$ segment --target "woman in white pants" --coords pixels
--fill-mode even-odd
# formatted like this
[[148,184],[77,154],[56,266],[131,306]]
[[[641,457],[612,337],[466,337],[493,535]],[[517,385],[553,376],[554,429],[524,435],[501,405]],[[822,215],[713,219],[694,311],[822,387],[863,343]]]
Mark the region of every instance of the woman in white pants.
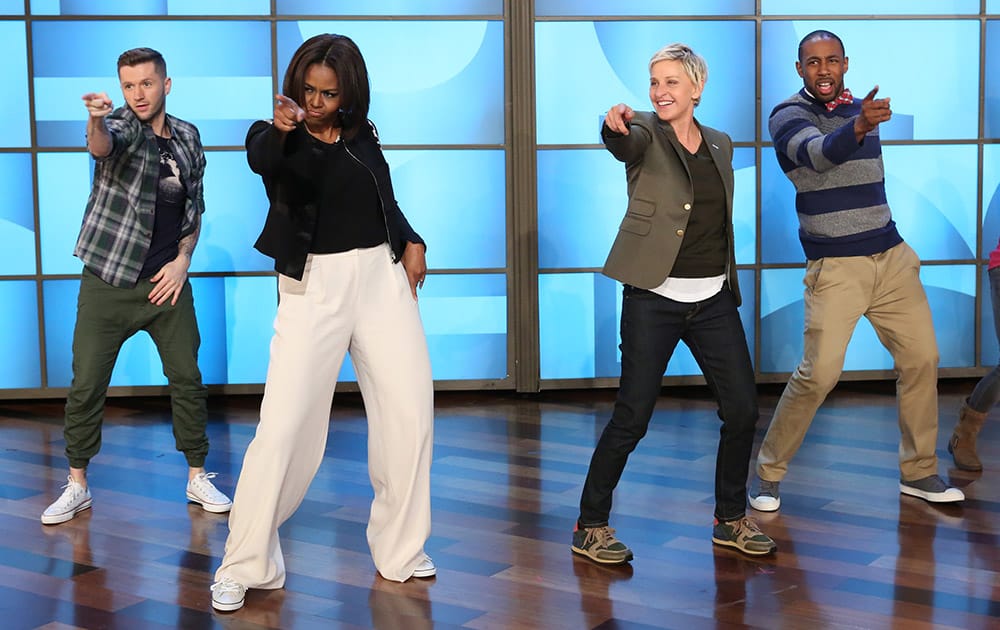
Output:
[[377,571],[385,578],[396,581],[433,576],[437,570],[423,549],[430,532],[429,473],[432,453],[433,389],[426,341],[417,305],[417,291],[426,275],[425,246],[398,208],[374,126],[367,119],[370,97],[367,71],[359,48],[348,37],[326,34],[307,39],[293,56],[285,75],[282,94],[276,95],[273,120],[253,123],[246,140],[250,168],[262,176],[271,206],[256,248],[274,259],[278,278],[279,303],[258,429],[247,450],[234,499],[224,558],[212,584],[213,607],[227,612],[241,608],[248,588],[282,588],[286,574],[277,530],[298,508],[323,459],[335,384],[346,352],[350,352],[368,418],[368,466],[374,494],[366,536]]

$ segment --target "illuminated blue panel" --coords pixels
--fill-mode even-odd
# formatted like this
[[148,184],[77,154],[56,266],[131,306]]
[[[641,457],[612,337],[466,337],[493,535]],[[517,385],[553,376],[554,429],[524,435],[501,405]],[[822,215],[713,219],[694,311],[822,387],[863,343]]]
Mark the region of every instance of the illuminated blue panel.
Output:
[[[986,23],[986,58],[985,91],[985,137],[990,138],[1000,137],[1000,21],[991,20]],[[1000,12],[1000,0],[996,0],[997,5],[992,12]]]
[[[224,313],[225,319],[227,383],[263,383],[266,378],[270,343],[273,333],[273,324],[277,307],[276,277],[225,277],[225,289],[226,303]],[[203,317],[203,311],[199,310],[199,322]]]
[[[116,61],[121,52],[132,47],[147,46],[157,49],[164,55],[173,84],[167,100],[167,112],[198,125],[205,145],[243,145],[247,128],[253,120],[271,117],[273,90],[271,72],[270,34],[267,22],[211,21],[51,21],[33,24],[34,79],[38,145],[43,146],[83,146],[86,113],[79,96],[90,91],[106,92],[117,107],[124,104],[116,74]],[[75,54],[65,55],[67,45],[73,45]],[[221,95],[239,95],[227,99]]]
[[666,3],[662,0],[619,0],[611,4],[605,0],[536,0],[535,9],[536,16],[600,16],[611,15],[618,16],[641,15],[731,15],[743,14],[754,15],[754,0],[689,0],[685,2],[674,2]]
[[73,254],[91,186],[92,163],[88,153],[39,153],[37,157],[39,189],[38,195],[39,211],[39,227],[41,247],[41,269],[43,274],[74,274],[80,272],[82,264]]
[[[258,374],[257,366],[251,361],[260,357],[261,344],[265,349],[262,361],[266,370],[266,344],[270,337],[270,328],[260,321],[269,315],[273,319],[275,298],[260,290],[255,298],[261,299],[248,311],[259,310],[237,325],[230,321],[227,310],[240,304],[226,305],[235,292],[227,285],[234,281],[268,279],[226,278],[192,278],[191,282],[201,338],[199,360],[203,381],[207,384],[227,383],[228,342],[247,341],[249,347],[237,349],[233,359],[248,362],[234,365],[236,374]],[[43,282],[48,383],[49,387],[68,387],[72,379],[72,342],[76,316],[76,306],[79,280],[55,280]],[[161,362],[155,346],[148,334],[140,332],[124,343],[112,374],[111,386],[166,385]],[[251,329],[263,325],[260,335],[262,342],[251,333]],[[240,339],[230,339],[230,333],[241,332]]]
[[24,4],[23,0],[0,0],[0,15],[24,15]]
[[[763,21],[761,40],[762,138],[768,140],[769,134],[766,122],[773,108],[804,86],[794,67],[799,40],[811,31],[823,28],[838,34],[843,40],[851,62],[849,71],[845,76],[845,85],[859,98],[879,84],[878,97],[892,97],[893,120],[880,125],[882,139],[943,139],[974,138],[978,137],[979,25],[978,20],[875,20],[825,21]],[[940,103],[928,97],[923,82],[912,80],[912,73],[887,71],[912,65],[911,43],[934,40],[936,52],[921,63],[921,74],[936,77],[937,93],[948,94],[952,107],[948,116],[941,115]]]
[[[620,346],[621,284],[600,274],[584,273],[540,274],[539,279],[539,308],[540,374],[542,379],[564,379],[620,376],[621,366]],[[754,278],[752,270],[739,270],[739,279],[743,301],[740,312],[751,353],[753,352]],[[686,345],[679,343],[665,371],[665,376],[700,375],[701,371]]]
[[0,250],[0,275],[13,275],[32,274],[36,273],[35,258],[35,230],[32,189],[32,168],[30,154],[0,153],[0,190],[4,190],[4,200],[0,207]]
[[[627,204],[624,165],[616,160],[604,149],[580,149],[576,150],[542,150],[538,152],[538,205],[539,267],[544,268],[590,268],[602,266],[615,238]],[[753,264],[755,255],[756,179],[753,148],[735,148],[733,163],[735,172],[734,223],[738,264]]]
[[[883,146],[887,199],[900,233],[924,260],[967,259],[974,257],[976,232],[976,180],[978,167],[976,147],[970,145],[900,146]],[[798,237],[798,222],[794,204],[794,187],[782,172],[772,149],[765,148],[763,157],[761,222],[762,260],[766,263],[801,262],[805,260]]]
[[616,235],[627,204],[626,186],[623,167],[606,149],[581,149],[577,150],[541,150],[537,152],[538,192],[538,247],[539,267],[543,269],[559,268],[602,267]]
[[269,271],[273,269],[273,260],[261,254],[252,247],[263,226],[268,208],[268,204],[261,178],[249,170],[244,151],[207,152],[207,163],[204,186],[206,210],[203,216],[203,227],[189,271],[197,272]]
[[987,268],[983,266],[981,275],[982,307],[981,316],[981,364],[985,366],[995,366],[1000,364],[1000,346],[998,346],[998,339],[1000,333],[997,329],[997,323],[994,318],[990,283]]
[[[911,0],[840,0],[836,3],[816,4],[803,3],[799,0],[762,0],[761,11],[763,15],[887,15],[898,14],[933,15],[978,14],[980,7],[979,0],[937,0],[925,3]],[[835,29],[827,29],[839,34]]]
[[0,22],[0,58],[4,59],[0,67],[0,82],[10,94],[22,96],[14,98],[5,98],[0,101],[0,118],[5,122],[0,128],[0,147],[28,147],[30,143],[29,102],[26,96],[28,84],[25,25],[23,21]]
[[[506,265],[506,210],[505,153],[498,150],[468,150],[416,151],[399,150],[385,152],[390,165],[394,190],[397,199],[407,219],[428,245],[427,262],[431,269],[480,268],[500,268]],[[456,182],[460,182],[461,193],[456,192]]]
[[1000,14],[1000,0],[987,0],[986,9],[986,14]]
[[[230,0],[130,0],[126,2],[119,0],[96,2],[92,0],[31,0],[31,12],[36,15],[88,16],[118,15],[131,16],[202,15],[270,15],[270,0],[241,0],[237,3]],[[21,5],[21,0],[0,0],[0,1],[17,2]]]
[[[933,318],[940,357],[939,367],[970,367],[974,365],[975,266],[923,266],[920,275],[925,287]],[[803,347],[804,312],[802,280],[804,269],[770,269],[762,271],[760,358],[759,372],[792,372],[801,358]],[[859,321],[847,351],[844,370],[889,370],[893,368],[892,357],[882,346],[868,320],[864,317]]]
[[308,38],[321,33],[340,33],[351,37],[363,53],[371,81],[372,101],[369,117],[378,127],[381,140],[387,144],[502,144],[504,140],[503,24],[498,21],[337,21],[278,22],[278,68],[282,77],[295,50]]
[[599,131],[607,108],[622,101],[639,110],[650,110],[648,61],[657,50],[674,41],[683,41],[705,58],[709,68],[709,77],[702,102],[695,112],[699,121],[728,133],[736,141],[751,141],[755,139],[754,118],[755,77],[745,64],[733,63],[733,59],[751,59],[755,53],[754,23],[713,21],[701,22],[541,22],[536,24],[536,87],[537,137],[539,144],[590,144],[600,142]]
[[[481,274],[477,275],[430,275],[419,293],[419,306],[427,340],[433,377],[437,380],[500,379],[507,377],[507,316],[506,277],[498,274]],[[349,358],[344,361],[338,382],[352,382],[357,380]]]
[[976,245],[977,202],[976,198],[978,163],[977,147],[970,145],[937,145],[933,146],[885,146],[883,151],[886,168],[886,194],[900,233],[923,260],[971,259],[975,257]]
[[41,386],[41,377],[36,283],[32,281],[0,281],[0,303],[3,307],[0,311],[0,354],[5,358],[0,364],[0,389],[25,388],[37,388]]
[[363,3],[352,0],[277,0],[276,11],[279,15],[446,15],[501,15],[503,11],[503,0],[421,0],[417,2],[410,0],[367,0]]
[[1000,234],[1000,145],[992,145],[988,144],[983,147],[983,166],[982,170],[983,182],[983,234],[982,254],[985,258],[990,251],[996,247],[997,239]]

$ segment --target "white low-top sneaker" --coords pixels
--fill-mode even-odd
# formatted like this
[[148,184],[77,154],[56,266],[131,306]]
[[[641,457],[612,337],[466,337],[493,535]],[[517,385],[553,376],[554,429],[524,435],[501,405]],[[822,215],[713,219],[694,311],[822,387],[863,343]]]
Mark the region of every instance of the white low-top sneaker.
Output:
[[72,476],[68,476],[62,495],[41,514],[41,522],[48,525],[62,523],[72,519],[80,512],[90,508],[92,504],[92,499],[88,488],[75,481]]
[[224,513],[230,511],[232,503],[228,497],[217,489],[211,481],[217,474],[201,472],[188,482],[186,490],[187,500],[200,504],[204,510],[214,513]]
[[220,611],[229,612],[237,610],[243,607],[247,588],[241,584],[229,578],[224,578],[211,586],[213,608]]
[[414,570],[412,576],[418,578],[428,578],[436,575],[436,568],[430,557],[425,555],[424,559]]

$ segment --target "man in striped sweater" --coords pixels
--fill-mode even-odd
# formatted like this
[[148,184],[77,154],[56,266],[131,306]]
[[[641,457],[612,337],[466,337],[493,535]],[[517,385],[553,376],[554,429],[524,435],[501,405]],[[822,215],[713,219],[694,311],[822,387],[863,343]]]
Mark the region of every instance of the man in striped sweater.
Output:
[[808,262],[804,282],[805,322],[804,355],[781,396],[758,456],[757,475],[749,494],[750,506],[760,511],[776,511],[780,506],[779,485],[817,410],[840,377],[848,342],[861,315],[867,317],[895,361],[900,431],[900,492],[934,502],[963,501],[962,491],[948,486],[937,473],[937,349],[929,306],[919,278],[920,259],[898,234],[887,203],[878,126],[891,118],[889,98],[876,99],[877,86],[862,99],[854,99],[842,82],[849,65],[841,39],[830,31],[815,31],[802,38],[796,68],[805,88],[773,109],[768,123],[780,166],[795,186],[800,239]]

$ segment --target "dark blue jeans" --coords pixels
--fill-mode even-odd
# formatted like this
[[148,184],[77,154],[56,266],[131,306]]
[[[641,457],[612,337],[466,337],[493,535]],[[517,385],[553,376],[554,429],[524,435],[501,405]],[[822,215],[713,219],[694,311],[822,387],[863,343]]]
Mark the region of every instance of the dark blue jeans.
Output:
[[[973,410],[985,413],[989,412],[1000,400],[1000,364],[978,382],[968,400],[968,404]],[[991,290],[992,307],[997,338],[1000,341],[1000,267],[996,267],[988,271]]]
[[717,295],[699,303],[681,303],[644,290],[626,286],[624,290],[621,329],[622,370],[619,390],[612,415],[595,448],[581,498],[580,527],[600,527],[608,524],[614,490],[620,479],[629,455],[645,435],[659,394],[666,366],[678,342],[684,340],[698,363],[719,405],[718,415],[722,421],[716,464],[715,487],[716,505],[714,514],[721,522],[740,518],[745,515],[747,477],[758,413],[755,380],[745,337],[733,293],[726,287]]

